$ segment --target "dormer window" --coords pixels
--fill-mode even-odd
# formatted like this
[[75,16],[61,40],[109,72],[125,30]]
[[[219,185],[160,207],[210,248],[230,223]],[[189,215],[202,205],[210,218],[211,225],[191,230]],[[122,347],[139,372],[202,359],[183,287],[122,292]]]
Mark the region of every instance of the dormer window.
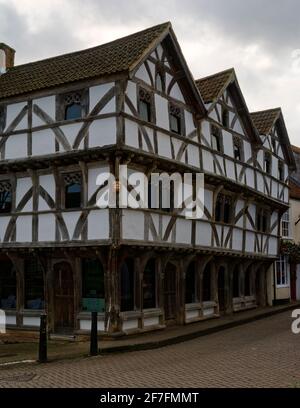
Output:
[[147,122],[152,122],[152,97],[150,93],[145,90],[141,88],[140,87],[139,94],[139,104],[138,104],[140,119],[141,119]]
[[83,90],[60,95],[58,95],[57,100],[57,120],[74,120],[83,118],[87,114],[88,102],[88,92]]
[[78,92],[73,94],[67,95],[65,99],[65,106],[66,104],[65,111],[65,115],[64,119],[66,120],[77,119],[82,117],[81,96]]
[[211,132],[212,133],[211,138],[212,148],[217,151],[222,152],[221,133],[221,129],[216,126],[212,125]]
[[233,141],[233,145],[234,157],[236,160],[241,161],[243,160],[243,155],[242,140],[240,138],[236,137],[234,137]]
[[267,174],[271,174],[272,170],[272,161],[271,154],[269,152],[265,152],[264,157],[264,170]]
[[182,118],[181,109],[178,107],[172,104],[170,104],[169,107],[169,115],[170,127],[170,131],[178,134],[182,134],[182,127],[183,129],[182,122]]
[[229,112],[227,108],[223,107],[222,110],[222,125],[227,128],[229,127]]
[[11,212],[12,206],[12,190],[11,183],[8,181],[1,181],[0,184],[0,213],[7,213]]

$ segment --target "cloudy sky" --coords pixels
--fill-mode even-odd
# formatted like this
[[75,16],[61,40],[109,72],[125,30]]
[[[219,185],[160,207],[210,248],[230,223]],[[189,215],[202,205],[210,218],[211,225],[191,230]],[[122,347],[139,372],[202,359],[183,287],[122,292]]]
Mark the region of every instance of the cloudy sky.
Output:
[[300,145],[300,0],[198,0],[74,0],[0,0],[0,42],[5,42],[17,50],[15,63],[19,64],[97,45],[165,21],[171,21],[175,32],[194,77],[198,78],[231,67],[235,68],[244,95],[251,111],[281,106],[283,111],[292,143]]

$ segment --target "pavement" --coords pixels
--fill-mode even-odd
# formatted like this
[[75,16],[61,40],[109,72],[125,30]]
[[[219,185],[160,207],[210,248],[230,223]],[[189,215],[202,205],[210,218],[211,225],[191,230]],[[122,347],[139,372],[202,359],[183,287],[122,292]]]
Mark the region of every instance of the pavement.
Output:
[[240,387],[244,388],[257,387],[280,387],[300,388],[300,335],[293,334],[291,330],[291,311],[286,311],[269,317],[234,327],[191,340],[155,349],[136,351],[125,353],[103,354],[95,357],[67,359],[44,364],[30,364],[12,367],[0,370],[0,388],[35,388],[52,387],[63,388],[144,387],[180,387],[195,387],[199,388],[216,387],[220,388],[229,387]]
[[[100,353],[111,353],[144,350],[153,349],[186,341],[261,319],[289,310],[300,308],[300,302],[286,305],[254,309],[219,318],[212,319],[183,326],[172,326],[162,330],[135,335],[125,336],[112,340],[100,340],[98,344]],[[36,361],[38,354],[38,339],[31,337],[29,333],[10,330],[6,335],[0,335],[0,368],[7,368],[15,363],[19,364],[23,362],[32,362]],[[87,357],[89,354],[89,341],[85,340],[81,341],[76,341],[58,340],[48,340],[48,357],[49,361],[55,361],[80,357]]]

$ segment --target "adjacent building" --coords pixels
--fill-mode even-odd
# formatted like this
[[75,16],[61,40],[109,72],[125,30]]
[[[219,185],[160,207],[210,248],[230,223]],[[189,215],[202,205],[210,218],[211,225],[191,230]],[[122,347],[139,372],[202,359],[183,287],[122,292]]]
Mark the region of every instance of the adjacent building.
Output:
[[[185,324],[266,305],[272,301],[268,288],[273,278],[273,265],[279,254],[281,217],[289,208],[289,173],[296,168],[281,109],[250,114],[233,69],[194,81],[169,22],[97,47],[28,64],[13,66],[14,50],[4,44],[0,45],[1,76],[0,81],[0,306],[6,311],[9,328],[38,329],[40,312],[47,311],[49,328],[52,333],[84,333],[91,328],[90,311],[99,311],[99,331],[113,336],[162,328],[172,324]],[[120,195],[120,165],[127,165],[129,175],[139,171],[148,176],[152,173],[205,173],[204,216],[200,219],[188,219],[184,210],[165,205],[162,199],[162,183],[158,195],[158,208],[113,208],[98,208],[96,199],[106,186],[97,184],[98,176],[109,172],[115,176],[115,197]],[[135,185],[128,185],[129,193]]]

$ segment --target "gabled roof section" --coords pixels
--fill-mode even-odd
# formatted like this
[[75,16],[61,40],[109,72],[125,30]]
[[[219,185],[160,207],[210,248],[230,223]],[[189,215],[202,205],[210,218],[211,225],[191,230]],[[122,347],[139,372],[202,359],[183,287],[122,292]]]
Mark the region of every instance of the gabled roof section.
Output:
[[262,111],[252,112],[251,115],[253,121],[260,135],[266,135],[270,133],[275,123],[279,117],[281,113],[281,108],[273,108],[275,109],[271,109]]
[[255,125],[257,128],[260,135],[269,135],[275,125],[278,127],[278,133],[285,158],[291,170],[296,170],[296,164],[291,144],[289,138],[284,119],[281,108],[275,108],[251,113],[251,116]]
[[13,67],[6,73],[0,76],[0,100],[9,97],[25,94],[30,92],[74,82],[124,72],[128,73],[133,66],[147,53],[160,38],[169,31],[171,24],[167,22],[136,33],[96,47],[51,58]]
[[196,80],[196,84],[205,103],[206,104],[211,103],[210,110],[215,105],[226,89],[228,90],[238,112],[239,116],[243,123],[246,131],[253,143],[257,145],[261,145],[261,140],[256,128],[254,125],[237,79],[234,68],[230,68],[230,69]]
[[217,100],[226,88],[231,81],[233,77],[234,73],[234,68],[229,69],[209,76],[196,80],[196,84],[204,101],[205,104],[211,103]]

